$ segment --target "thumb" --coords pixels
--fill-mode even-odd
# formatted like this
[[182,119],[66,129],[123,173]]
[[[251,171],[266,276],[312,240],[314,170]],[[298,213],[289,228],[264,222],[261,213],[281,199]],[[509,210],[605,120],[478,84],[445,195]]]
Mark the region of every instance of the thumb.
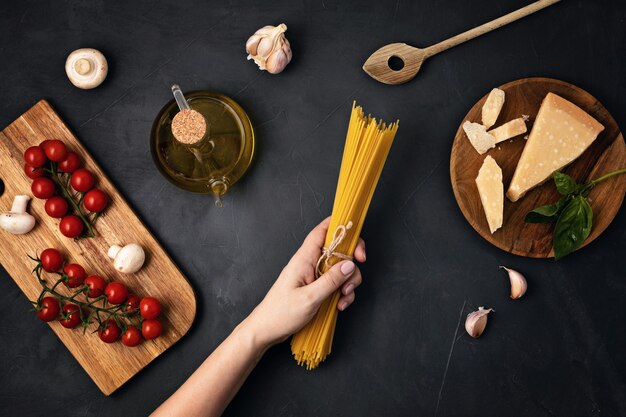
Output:
[[320,303],[340,288],[353,273],[356,267],[353,261],[343,261],[335,265],[315,281],[305,287],[306,290],[316,302]]

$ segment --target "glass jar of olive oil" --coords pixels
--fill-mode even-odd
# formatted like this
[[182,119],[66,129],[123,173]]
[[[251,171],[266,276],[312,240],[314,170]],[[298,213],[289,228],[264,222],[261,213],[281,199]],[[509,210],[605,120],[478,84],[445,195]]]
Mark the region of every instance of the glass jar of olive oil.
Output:
[[253,128],[249,118],[241,106],[229,97],[218,93],[203,91],[196,91],[185,94],[189,106],[203,115],[207,123],[207,134],[199,143],[192,145],[183,144],[173,136],[171,126],[172,120],[179,110],[175,100],[168,102],[157,116],[152,128],[150,142],[152,157],[160,172],[175,185],[191,192],[215,195],[217,204],[222,195],[243,176],[251,164],[255,150],[255,140]]

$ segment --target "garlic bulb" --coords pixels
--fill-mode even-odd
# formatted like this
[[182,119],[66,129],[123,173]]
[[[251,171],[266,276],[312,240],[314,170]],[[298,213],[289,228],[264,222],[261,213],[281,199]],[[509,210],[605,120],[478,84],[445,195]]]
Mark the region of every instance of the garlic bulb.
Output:
[[487,315],[494,310],[492,309],[483,309],[485,308],[480,306],[478,310],[471,313],[467,316],[465,324],[465,328],[467,332],[471,337],[476,338],[481,336],[486,326],[487,322]]
[[525,278],[522,274],[517,271],[508,268],[503,266],[499,267],[504,270],[508,273],[510,281],[511,288],[510,299],[518,299],[522,297],[526,293],[527,287],[527,282]]
[[287,29],[286,24],[282,23],[277,26],[266,26],[258,30],[250,37],[246,43],[246,51],[248,54],[247,60],[253,59],[257,64],[261,70],[266,70],[273,75],[281,72],[291,60],[292,56],[290,45],[284,34]]

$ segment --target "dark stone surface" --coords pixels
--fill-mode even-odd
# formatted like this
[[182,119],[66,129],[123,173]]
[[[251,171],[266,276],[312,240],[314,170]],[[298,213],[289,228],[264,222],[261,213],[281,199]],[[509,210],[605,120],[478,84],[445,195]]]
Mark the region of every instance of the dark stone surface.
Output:
[[[626,217],[623,208],[605,234],[582,251],[561,261],[524,259],[501,251],[480,238],[465,221],[454,200],[448,173],[449,152],[455,131],[469,107],[494,86],[522,77],[547,76],[572,82],[598,97],[622,126],[626,125],[625,2],[567,1],[431,59],[413,82],[393,88],[373,81],[360,68],[367,55],[388,42],[403,41],[424,47],[524,5],[531,0],[353,2],[225,1],[65,1],[43,2],[20,0],[0,4],[0,126],[4,127],[42,97],[49,99],[188,276],[198,294],[198,316],[190,334],[112,396],[106,399],[50,330],[30,315],[29,303],[4,270],[0,275],[0,414],[9,416],[72,415],[146,415],[169,396],[259,301],[310,228],[330,213],[350,106],[355,97],[370,112],[388,119],[399,118],[402,122],[364,228],[369,254],[356,304],[340,317],[332,355],[320,369],[310,373],[294,364],[287,343],[270,350],[227,410],[227,416],[463,416],[626,416],[626,363],[624,254]],[[169,86],[176,81],[185,89],[212,89],[233,96],[250,114],[258,135],[258,157],[248,176],[228,194],[223,210],[213,208],[208,198],[183,192],[161,178],[151,160],[147,141],[153,117],[170,97]],[[295,59],[283,74],[272,77],[245,60],[244,42],[258,27],[287,22]],[[64,59],[71,50],[86,46],[101,48],[112,66],[106,83],[93,91],[76,90],[65,77]],[[465,315],[482,304],[496,309],[481,340],[470,339],[462,330]],[[528,276],[530,291],[521,301],[509,301],[507,280],[497,267],[502,264],[519,269]]]

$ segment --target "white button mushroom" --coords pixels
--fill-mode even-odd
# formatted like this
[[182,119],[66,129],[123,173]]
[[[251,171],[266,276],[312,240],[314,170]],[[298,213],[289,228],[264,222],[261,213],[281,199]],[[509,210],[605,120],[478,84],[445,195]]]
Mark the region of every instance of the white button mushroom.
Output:
[[34,227],[36,222],[33,216],[26,212],[26,208],[30,197],[27,195],[16,195],[13,202],[12,207],[10,212],[0,214],[0,227],[5,230],[13,234],[24,234],[30,232]]
[[112,245],[108,251],[108,256],[112,259],[114,259],[114,268],[123,273],[133,273],[138,271],[142,267],[145,260],[145,254],[143,248],[139,245],[135,243],[125,245],[124,247],[117,245]]
[[69,80],[77,87],[83,89],[91,89],[100,85],[106,77],[108,72],[108,64],[106,59],[100,51],[90,48],[82,48],[74,51],[69,55],[66,61],[65,68]]

